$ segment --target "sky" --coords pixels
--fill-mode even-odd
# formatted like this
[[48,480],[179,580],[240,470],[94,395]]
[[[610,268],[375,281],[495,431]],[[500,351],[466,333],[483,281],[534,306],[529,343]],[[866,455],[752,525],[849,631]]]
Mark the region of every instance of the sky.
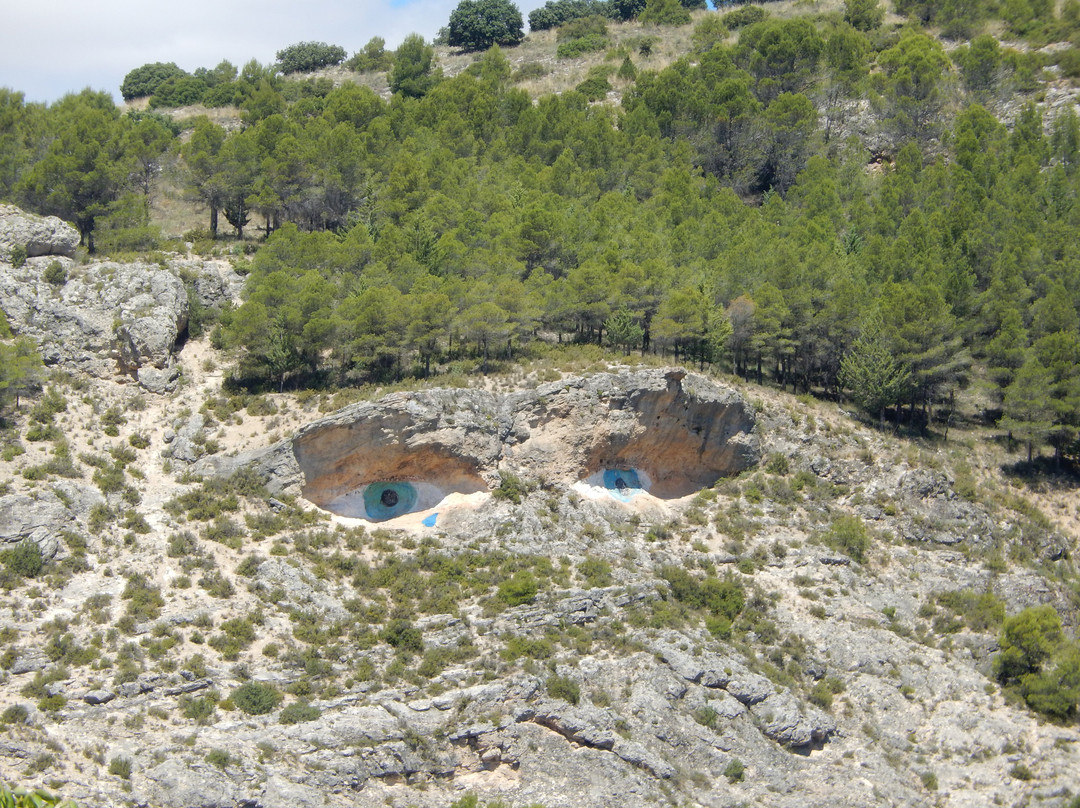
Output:
[[[430,40],[447,21],[458,0],[289,0],[187,0],[165,3],[149,0],[0,0],[0,86],[23,93],[26,101],[52,103],[67,93],[89,88],[109,92],[119,103],[121,82],[130,70],[151,62],[174,62],[189,73],[200,67],[212,68],[225,58],[240,68],[253,57],[264,64],[272,63],[278,50],[301,41],[319,41],[343,47],[350,56],[376,35],[385,38],[388,48],[395,48],[407,34],[415,32]],[[544,0],[517,2],[524,16]]]

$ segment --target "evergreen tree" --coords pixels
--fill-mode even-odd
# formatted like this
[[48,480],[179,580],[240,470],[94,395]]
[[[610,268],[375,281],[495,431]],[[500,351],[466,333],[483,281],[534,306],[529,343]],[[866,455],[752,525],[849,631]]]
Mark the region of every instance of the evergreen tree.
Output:
[[868,412],[877,414],[880,426],[884,430],[885,412],[888,407],[898,405],[907,393],[911,372],[894,357],[886,340],[882,338],[880,321],[874,318],[864,330],[863,335],[853,344],[851,351],[842,359],[839,376],[839,383],[849,390],[856,404]]

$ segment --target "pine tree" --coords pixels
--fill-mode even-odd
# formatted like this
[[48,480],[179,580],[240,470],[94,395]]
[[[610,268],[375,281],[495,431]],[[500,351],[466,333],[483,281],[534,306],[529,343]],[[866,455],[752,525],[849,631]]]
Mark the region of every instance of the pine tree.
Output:
[[872,321],[841,362],[839,377],[840,384],[851,391],[851,396],[858,406],[867,411],[878,415],[880,426],[884,428],[885,411],[888,406],[898,404],[908,392],[911,374],[908,369],[895,358],[881,335],[880,323]]

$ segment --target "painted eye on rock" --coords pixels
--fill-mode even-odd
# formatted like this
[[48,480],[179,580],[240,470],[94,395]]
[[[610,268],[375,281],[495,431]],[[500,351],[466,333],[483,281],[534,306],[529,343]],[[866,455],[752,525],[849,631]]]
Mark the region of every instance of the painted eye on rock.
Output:
[[604,469],[603,474],[603,484],[610,494],[621,501],[628,501],[643,490],[637,471],[633,469]]
[[607,494],[622,502],[628,502],[643,491],[648,491],[651,485],[651,480],[646,473],[640,470],[631,468],[607,468],[596,471],[583,482],[586,487],[583,492],[591,491],[593,496]]
[[445,495],[439,487],[427,483],[398,481],[383,481],[369,483],[336,498],[325,506],[329,510],[344,516],[378,522],[394,519],[407,514],[432,508],[438,505]]

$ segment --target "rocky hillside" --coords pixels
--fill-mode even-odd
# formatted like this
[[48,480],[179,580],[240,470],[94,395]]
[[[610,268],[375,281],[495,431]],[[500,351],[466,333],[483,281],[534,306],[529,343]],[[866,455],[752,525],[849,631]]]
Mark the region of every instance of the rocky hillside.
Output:
[[1062,725],[1043,719],[997,681],[994,664],[1004,617],[1049,604],[1076,633],[1076,489],[1032,488],[1002,474],[1005,452],[980,432],[937,443],[898,439],[861,423],[838,406],[670,368],[597,367],[582,376],[543,366],[458,389],[402,391],[354,404],[324,395],[252,395],[221,390],[221,358],[205,339],[188,338],[192,308],[219,306],[239,289],[227,263],[166,256],[159,264],[76,263],[66,226],[7,214],[2,233],[29,256],[19,267],[0,261],[0,304],[15,331],[38,338],[49,367],[41,389],[6,421],[0,475],[0,540],[4,540],[0,693],[0,774],[9,782],[47,786],[88,806],[216,807],[524,805],[1073,805],[1080,779],[1074,706]]

